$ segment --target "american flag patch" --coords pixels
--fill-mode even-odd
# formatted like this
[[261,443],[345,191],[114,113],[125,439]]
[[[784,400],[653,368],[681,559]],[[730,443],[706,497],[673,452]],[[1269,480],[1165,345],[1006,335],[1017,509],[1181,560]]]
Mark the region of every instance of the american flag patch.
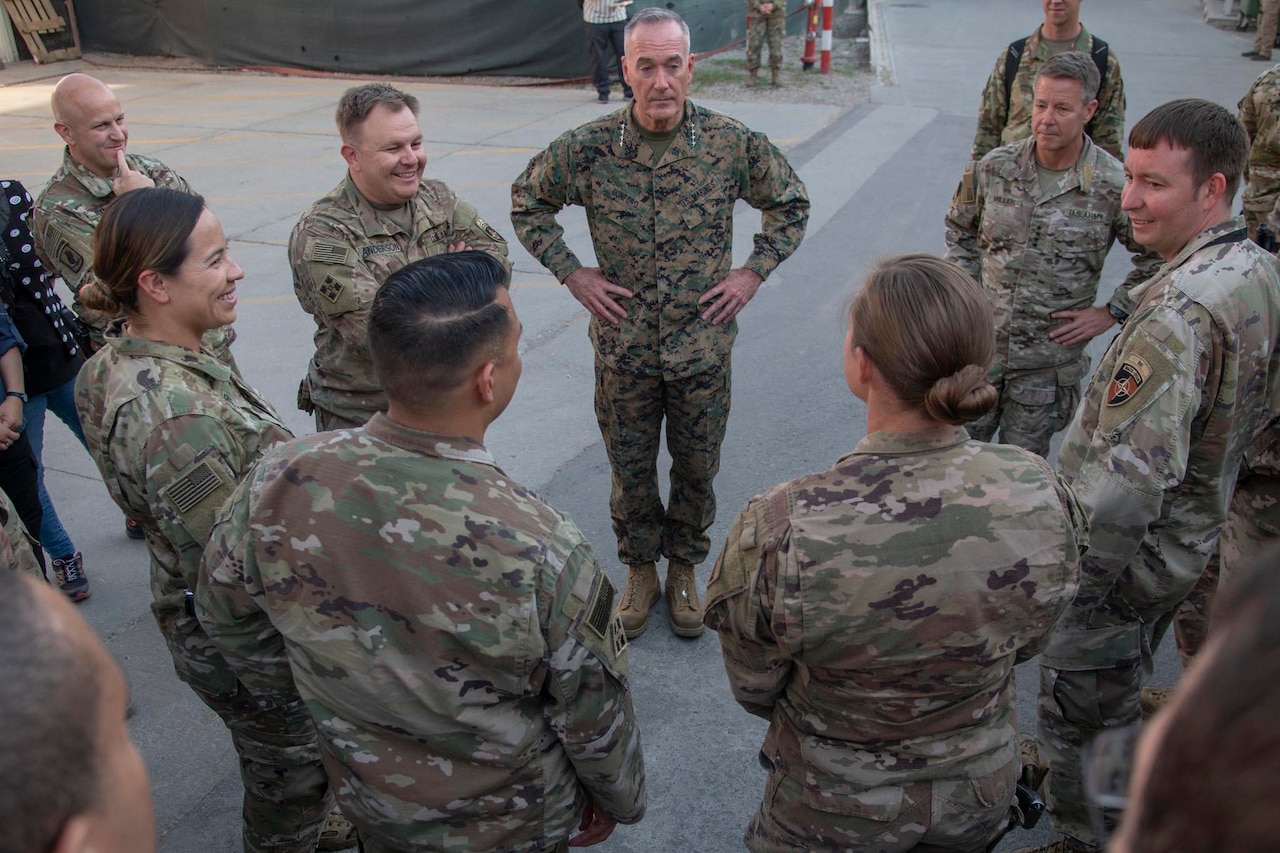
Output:
[[350,249],[346,246],[338,244],[318,242],[313,245],[307,259],[317,262],[335,264],[347,264],[350,253]]
[[198,462],[194,468],[167,489],[168,497],[179,511],[185,513],[197,506],[220,486],[222,480],[207,461]]

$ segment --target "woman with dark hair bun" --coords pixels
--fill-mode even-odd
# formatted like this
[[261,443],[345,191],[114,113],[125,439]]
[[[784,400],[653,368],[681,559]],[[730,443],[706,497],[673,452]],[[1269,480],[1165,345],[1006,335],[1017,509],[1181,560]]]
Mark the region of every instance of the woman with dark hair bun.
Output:
[[1042,459],[1017,447],[973,441],[962,426],[992,408],[998,395],[985,378],[995,342],[990,306],[976,283],[956,265],[931,255],[905,255],[884,260],[871,271],[851,307],[843,353],[847,386],[867,407],[867,435],[833,469],[782,483],[751,502],[735,521],[709,584],[706,623],[719,630],[726,669],[736,699],[746,710],[771,721],[759,758],[769,773],[763,801],[746,831],[745,842],[751,851],[984,851],[1007,830],[1019,768],[1012,667],[1038,653],[1076,589],[1085,532],[1076,499]]
[[192,597],[203,552],[218,510],[265,449],[292,437],[273,408],[231,367],[200,347],[204,334],[236,320],[237,285],[244,273],[230,256],[224,230],[200,197],[158,187],[123,194],[108,207],[94,235],[95,282],[80,291],[84,306],[124,319],[109,328],[105,345],[81,368],[76,385],[76,404],[91,453],[115,502],[143,528],[151,557],[152,611],[172,655],[176,673],[228,727],[238,754],[245,788],[243,837],[245,850],[312,853],[324,828],[321,850],[345,849],[355,844],[351,824],[330,812],[333,802],[309,717],[303,707],[262,707],[241,683],[196,619]]

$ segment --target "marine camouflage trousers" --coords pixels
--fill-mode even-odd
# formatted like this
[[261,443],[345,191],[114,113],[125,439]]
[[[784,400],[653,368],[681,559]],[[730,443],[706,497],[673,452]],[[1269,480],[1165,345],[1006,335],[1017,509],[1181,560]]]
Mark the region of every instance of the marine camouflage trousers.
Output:
[[[612,471],[610,510],[620,561],[627,566],[657,562],[662,557],[695,565],[705,560],[711,545],[706,532],[715,520],[716,505],[713,482],[718,470],[730,406],[731,371],[729,362],[680,379],[615,372],[596,359],[595,410]],[[664,420],[666,445],[672,459],[669,500],[664,508],[659,489],[657,461]]]

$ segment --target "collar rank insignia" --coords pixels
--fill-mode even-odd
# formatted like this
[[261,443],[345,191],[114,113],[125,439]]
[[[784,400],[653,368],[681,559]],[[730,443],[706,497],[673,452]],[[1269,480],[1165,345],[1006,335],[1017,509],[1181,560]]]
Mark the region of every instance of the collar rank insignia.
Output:
[[1109,384],[1106,394],[1106,406],[1120,406],[1131,400],[1151,375],[1152,369],[1146,360],[1134,354],[1127,354]]

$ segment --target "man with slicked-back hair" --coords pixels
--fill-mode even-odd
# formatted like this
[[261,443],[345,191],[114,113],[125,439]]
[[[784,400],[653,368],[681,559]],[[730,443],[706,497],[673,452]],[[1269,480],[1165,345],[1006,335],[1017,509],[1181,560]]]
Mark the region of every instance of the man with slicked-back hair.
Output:
[[265,454],[225,506],[204,557],[197,594],[202,623],[255,694],[290,702],[299,693],[313,717],[326,767],[344,813],[356,824],[365,853],[417,850],[541,853],[601,842],[620,823],[640,821],[645,809],[644,770],[629,689],[625,636],[614,606],[616,592],[575,524],[499,470],[483,439],[513,397],[521,374],[520,331],[503,263],[486,253],[466,251],[418,260],[389,276],[369,311],[369,352],[388,405],[362,428],[313,435],[277,446]]

